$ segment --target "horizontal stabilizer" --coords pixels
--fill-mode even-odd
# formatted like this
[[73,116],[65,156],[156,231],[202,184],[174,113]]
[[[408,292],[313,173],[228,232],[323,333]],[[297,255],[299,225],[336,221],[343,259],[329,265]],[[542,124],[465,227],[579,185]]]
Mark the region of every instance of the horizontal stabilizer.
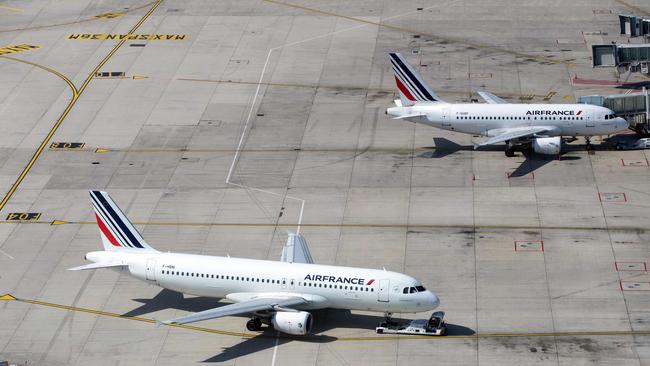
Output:
[[110,268],[115,267],[128,266],[128,264],[121,262],[107,262],[103,263],[99,262],[97,263],[93,263],[76,267],[70,268],[68,270],[72,271],[87,270],[103,268]]
[[424,116],[424,114],[419,113],[416,113],[412,114],[402,115],[400,116],[392,118],[396,120],[398,119],[402,119],[418,117]]

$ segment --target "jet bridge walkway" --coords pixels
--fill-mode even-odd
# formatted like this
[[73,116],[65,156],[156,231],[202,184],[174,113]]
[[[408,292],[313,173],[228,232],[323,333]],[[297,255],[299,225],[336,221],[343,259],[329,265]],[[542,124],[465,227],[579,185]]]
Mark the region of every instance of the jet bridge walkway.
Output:
[[594,95],[583,96],[578,98],[578,103],[602,106],[611,109],[619,117],[625,118],[630,124],[630,128],[640,133],[650,133],[650,96],[645,88],[644,91],[639,93],[621,94],[610,95],[606,96]]

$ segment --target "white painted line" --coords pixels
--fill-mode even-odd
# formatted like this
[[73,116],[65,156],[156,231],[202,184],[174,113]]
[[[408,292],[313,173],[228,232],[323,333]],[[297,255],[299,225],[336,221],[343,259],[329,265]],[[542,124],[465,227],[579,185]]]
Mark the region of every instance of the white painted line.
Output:
[[[225,181],[226,183],[243,189],[255,191],[289,199],[300,201],[301,205],[297,225],[296,234],[300,234],[301,226],[306,200],[296,197],[280,194],[270,191],[231,182],[231,179],[242,149],[242,145],[245,139],[262,84],[271,55],[274,51],[306,42],[330,36],[336,34],[364,27],[371,24],[360,25],[312,37],[302,40],[289,43],[269,49],[268,53],[259,78],[256,89],[238,144]],[[272,359],[271,366],[275,366],[279,341],[279,331],[275,341]],[[409,15],[418,11],[409,12],[385,18],[383,21]],[[436,7],[444,6],[441,4],[424,8],[426,10]],[[447,5],[459,1],[455,0],[448,3]]]
[[280,332],[277,332],[275,342],[273,354],[272,359],[271,366],[275,366],[276,359],[278,347],[280,337],[279,339]]
[[4,251],[5,250],[0,249],[0,253],[4,255],[13,260],[15,259],[15,258]]

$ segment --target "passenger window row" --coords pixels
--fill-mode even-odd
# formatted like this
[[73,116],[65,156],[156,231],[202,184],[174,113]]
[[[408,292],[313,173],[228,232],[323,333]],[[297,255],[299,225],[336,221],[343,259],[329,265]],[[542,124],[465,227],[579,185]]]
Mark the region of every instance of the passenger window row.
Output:
[[250,277],[213,274],[207,274],[190,272],[176,271],[163,270],[162,272],[163,274],[179,276],[190,277],[209,278],[230,280],[252,282],[264,283],[281,284],[279,283],[286,284],[286,280],[281,281],[273,279],[263,279]]
[[[286,280],[269,279],[239,276],[212,274],[207,274],[190,272],[178,271],[163,270],[162,273],[168,275],[188,277],[208,278],[215,279],[229,280],[251,282],[262,283],[281,284],[286,285]],[[361,286],[352,286],[333,284],[328,284],[305,282],[298,282],[298,286],[328,288],[335,289],[359,291],[374,292],[374,288]]]
[[[457,116],[458,119],[465,120],[527,120],[531,120],[530,116],[525,117],[515,116],[495,116],[497,117],[491,116],[479,116],[475,117],[467,116]],[[563,120],[561,119],[568,120],[583,120],[583,117],[565,117],[565,118],[545,116],[540,116],[539,120]],[[613,115],[610,115],[610,118],[614,118]],[[537,117],[535,115],[534,120],[537,120]]]
[[303,282],[298,282],[298,286],[313,287],[317,287],[337,289],[357,291],[374,292],[374,288],[370,287],[358,286],[352,286],[332,284],[313,283],[307,282],[301,283]]

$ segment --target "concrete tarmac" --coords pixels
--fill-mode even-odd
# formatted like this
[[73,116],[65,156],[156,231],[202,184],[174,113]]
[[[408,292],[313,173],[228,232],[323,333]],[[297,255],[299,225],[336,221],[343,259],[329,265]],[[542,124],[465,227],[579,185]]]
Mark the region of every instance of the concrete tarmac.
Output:
[[[593,155],[585,152],[583,139],[570,144],[560,159],[505,157],[501,146],[474,150],[471,144],[481,139],[388,118],[383,112],[397,98],[387,52],[401,51],[446,101],[467,102],[486,89],[511,102],[568,103],[583,95],[625,93],[615,87],[571,83],[571,78],[615,80],[611,69],[592,69],[589,44],[620,41],[617,13],[650,13],[649,5],[639,0],[553,3],[532,1],[318,2],[282,0],[203,2],[128,0],[108,2],[84,0],[72,2],[0,2],[0,291],[0,352],[0,361],[28,365],[181,365],[205,362],[244,365],[412,365],[416,364],[485,365],[650,365],[650,277],[647,271],[649,244],[650,170],[647,151],[613,151],[599,145]],[[278,337],[275,332],[251,333],[245,330],[246,317],[227,317],[181,327],[155,326],[155,322],[215,307],[220,300],[180,295],[110,271],[70,272],[65,269],[83,264],[84,253],[102,248],[87,190],[108,190],[153,247],[158,250],[279,260],[288,230],[304,233],[317,263],[379,268],[409,273],[438,294],[450,325],[448,338],[375,335],[382,314],[332,310],[314,311],[316,334],[306,338]],[[431,314],[394,314],[403,319],[427,317]],[[629,82],[646,80],[633,74]]]

